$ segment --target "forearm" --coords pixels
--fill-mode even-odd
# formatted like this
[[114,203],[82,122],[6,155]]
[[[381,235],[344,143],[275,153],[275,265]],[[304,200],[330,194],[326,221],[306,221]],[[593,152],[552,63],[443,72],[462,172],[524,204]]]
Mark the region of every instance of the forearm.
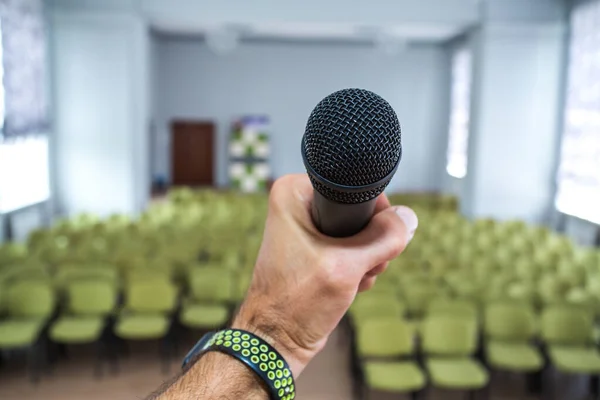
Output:
[[226,354],[215,352],[209,352],[204,355],[196,362],[181,376],[177,378],[175,382],[166,383],[166,390],[162,390],[151,396],[146,400],[228,400],[233,399],[268,400],[269,396],[265,387],[258,376],[241,362]]

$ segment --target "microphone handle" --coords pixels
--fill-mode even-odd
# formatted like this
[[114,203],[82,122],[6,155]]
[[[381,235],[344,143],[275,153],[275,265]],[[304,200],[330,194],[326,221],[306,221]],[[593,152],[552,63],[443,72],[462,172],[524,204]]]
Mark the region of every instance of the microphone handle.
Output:
[[331,237],[347,237],[355,235],[363,229],[369,222],[373,215],[376,202],[376,198],[363,203],[353,204],[347,204],[335,202],[328,199],[315,190],[312,205],[312,216],[313,222],[319,231]]

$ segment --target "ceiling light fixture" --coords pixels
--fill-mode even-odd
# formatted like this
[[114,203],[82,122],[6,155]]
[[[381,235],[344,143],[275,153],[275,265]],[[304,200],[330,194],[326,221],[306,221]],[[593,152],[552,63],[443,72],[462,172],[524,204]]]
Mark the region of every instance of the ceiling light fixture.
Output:
[[386,30],[381,30],[376,33],[374,40],[374,44],[377,51],[388,56],[394,56],[405,51],[408,46],[407,40],[403,38],[385,31]]
[[206,34],[206,42],[208,47],[216,54],[223,55],[231,53],[238,47],[240,39],[240,34],[237,29],[227,26],[220,26],[215,29],[209,30]]

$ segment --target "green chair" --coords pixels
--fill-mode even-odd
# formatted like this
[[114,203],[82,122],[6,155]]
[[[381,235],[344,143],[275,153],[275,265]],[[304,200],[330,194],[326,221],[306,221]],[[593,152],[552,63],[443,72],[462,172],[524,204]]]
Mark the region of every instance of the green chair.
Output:
[[472,393],[478,390],[485,388],[489,380],[489,374],[480,363],[472,358],[477,346],[477,325],[474,321],[462,317],[436,316],[425,319],[422,330],[422,349],[427,358],[425,362],[432,385],[437,388],[468,391]]
[[29,349],[29,367],[32,381],[38,381],[40,373],[46,361],[46,343],[44,335],[44,331],[55,308],[55,294],[48,280],[17,280],[9,283],[4,289],[4,307],[7,317],[0,321],[0,350]]
[[237,281],[235,285],[235,290],[234,297],[237,303],[239,303],[243,300],[250,285],[251,284],[252,276],[251,272],[243,271],[239,271],[237,274]]
[[54,275],[54,283],[60,288],[64,288],[71,282],[77,280],[98,280],[106,282],[106,281],[111,282],[114,286],[118,286],[119,280],[118,272],[113,266],[100,264],[98,265],[73,265],[61,266]]
[[115,284],[111,280],[91,279],[78,279],[68,282],[65,287],[66,301],[66,306],[61,315],[51,326],[49,332],[50,339],[56,343],[67,345],[90,343],[97,343],[97,358],[96,371],[97,375],[102,375],[102,361],[113,353],[113,349],[108,347],[109,341],[108,333],[106,329],[109,325],[109,318],[115,309],[117,298],[117,292]]
[[0,270],[0,283],[5,282],[9,285],[11,281],[24,280],[39,280],[50,281],[51,279],[50,273],[46,267],[40,263],[34,262],[20,264],[8,265]]
[[395,393],[411,393],[412,398],[417,398],[418,394],[426,385],[426,378],[414,358],[414,342],[411,330],[409,326],[397,318],[376,318],[361,322],[357,329],[356,344],[357,354],[361,362],[366,394],[368,398],[369,389]]
[[0,244],[0,270],[3,265],[15,264],[22,262],[26,260],[27,256],[27,247],[22,244],[15,243],[9,242],[10,243]]
[[205,267],[203,268],[195,268],[189,272],[189,280],[190,292],[188,296],[184,299],[179,319],[184,326],[195,329],[206,329],[210,330],[224,326],[228,322],[231,312],[231,306],[234,302],[236,296],[233,277],[231,271],[216,267]]
[[528,306],[538,303],[538,293],[537,288],[534,282],[530,281],[517,281],[519,282],[514,282],[508,285],[506,289],[506,294],[508,299],[516,303],[519,303]]
[[600,355],[594,343],[593,334],[593,320],[591,314],[588,310],[561,306],[553,306],[544,310],[541,317],[541,337],[546,345],[549,358],[557,371],[569,374],[587,374],[598,380],[600,373]]
[[368,292],[375,293],[389,293],[395,296],[398,292],[398,285],[394,280],[392,275],[383,273],[378,279],[376,283]]
[[427,313],[427,317],[443,316],[456,317],[462,317],[477,322],[478,318],[478,313],[477,306],[472,301],[457,299],[438,298],[430,302]]
[[114,334],[119,338],[125,340],[161,340],[160,352],[163,363],[163,369],[166,373],[169,369],[174,345],[172,335],[172,316],[177,307],[178,298],[176,286],[169,281],[150,279],[145,280],[128,282],[125,288],[125,303],[117,318],[114,328]]
[[435,284],[428,282],[416,282],[412,284],[405,285],[403,292],[404,297],[406,301],[408,312],[411,318],[421,318],[426,312],[431,301],[437,296],[439,296],[440,289]]
[[354,321],[359,321],[372,318],[379,318],[383,317],[396,318],[402,318],[404,315],[406,310],[404,304],[400,301],[396,295],[389,293],[375,293],[368,292],[364,293],[358,294],[348,312]]
[[568,285],[557,276],[554,274],[547,274],[540,279],[538,286],[538,291],[540,299],[543,305],[550,306],[560,305],[566,302],[565,296],[569,289]]
[[485,350],[485,358],[488,365],[495,370],[523,373],[527,373],[531,377],[535,377],[534,373],[541,371],[544,366],[544,359],[539,350],[533,342],[536,332],[536,320],[532,309],[527,306],[511,303],[496,303],[488,306],[485,311],[484,324],[484,334],[486,339]]

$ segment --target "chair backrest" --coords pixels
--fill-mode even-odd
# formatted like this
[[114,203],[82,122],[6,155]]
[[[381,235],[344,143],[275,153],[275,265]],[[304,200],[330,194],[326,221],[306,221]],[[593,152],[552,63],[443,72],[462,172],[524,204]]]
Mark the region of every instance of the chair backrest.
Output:
[[54,290],[48,280],[15,280],[5,286],[4,308],[12,317],[23,317],[46,318],[50,317],[55,307],[56,300]]
[[369,292],[378,294],[387,293],[394,295],[398,294],[398,284],[394,280],[393,276],[390,274],[385,275],[381,274],[384,275],[379,277],[377,283],[371,288]]
[[90,265],[92,266],[84,265],[79,266],[73,265],[68,265],[60,268],[54,275],[55,282],[61,285],[68,285],[69,282],[75,280],[91,280],[95,279],[109,281],[116,283],[118,282],[118,273],[116,269],[108,265]]
[[564,302],[564,297],[569,288],[565,284],[559,277],[554,274],[549,274],[541,278],[538,285],[538,290],[540,297],[542,301],[548,304]]
[[462,317],[438,316],[427,318],[424,323],[422,337],[422,344],[424,352],[431,355],[452,356],[464,356],[472,354],[475,351],[477,343],[477,329],[476,322],[470,319]]
[[405,307],[403,303],[399,301],[395,294],[387,293],[372,293],[368,292],[357,296],[350,309],[350,313],[355,319],[389,317],[400,318],[405,314]]
[[396,357],[413,354],[414,349],[414,342],[411,329],[406,323],[396,318],[376,318],[362,321],[357,327],[357,349],[360,356],[365,357]]
[[177,287],[169,281],[149,279],[148,280],[132,281],[127,284],[125,296],[125,309],[129,311],[143,313],[147,312],[151,313],[156,312],[168,312],[174,310],[177,304]]
[[193,299],[203,301],[225,302],[230,301],[235,297],[233,276],[231,272],[225,268],[211,267],[203,267],[190,270],[189,275],[190,292]]
[[549,344],[580,345],[592,344],[593,340],[593,322],[591,313],[585,310],[573,307],[561,306],[553,306],[545,309],[542,314],[541,319],[541,335],[545,342]]
[[252,274],[245,271],[240,271],[237,275],[237,281],[235,285],[235,291],[234,296],[235,300],[243,300],[244,297],[251,283],[252,278]]
[[533,311],[530,307],[523,305],[508,303],[496,303],[488,306],[485,311],[484,324],[484,328],[486,336],[493,339],[512,341],[525,341],[530,339],[534,336],[536,327],[535,317]]
[[27,247],[22,244],[12,243],[11,242],[0,245],[0,267],[6,264],[9,264],[21,262],[25,260],[27,256]]
[[418,316],[427,311],[428,306],[435,296],[439,294],[438,288],[432,283],[416,283],[414,284],[405,286],[403,293],[405,299],[409,310],[413,314]]
[[66,287],[66,291],[68,302],[68,308],[71,313],[82,315],[106,315],[113,311],[116,305],[117,297],[117,292],[115,284],[111,280],[95,279],[78,279],[69,282]]
[[429,305],[427,314],[429,317],[440,316],[462,317],[474,320],[475,322],[478,318],[477,306],[472,302],[467,300],[438,298],[432,301]]
[[4,281],[8,283],[11,281],[28,280],[45,280],[50,281],[51,279],[50,274],[45,265],[35,262],[30,262],[28,263],[24,263],[4,266],[0,270],[0,281]]
[[125,280],[129,282],[136,282],[148,280],[167,281],[171,281],[172,276],[170,272],[162,269],[146,268],[133,268],[128,270],[124,271],[125,276]]

